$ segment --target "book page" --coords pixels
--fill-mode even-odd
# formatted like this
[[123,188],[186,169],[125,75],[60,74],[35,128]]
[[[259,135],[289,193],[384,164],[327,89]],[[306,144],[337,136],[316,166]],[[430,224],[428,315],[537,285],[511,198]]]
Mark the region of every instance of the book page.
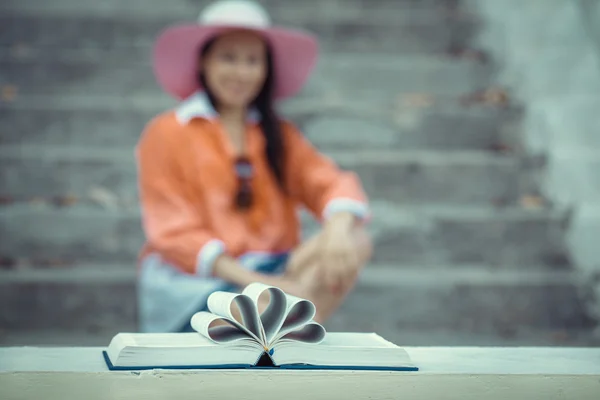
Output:
[[316,344],[320,343],[324,340],[326,336],[326,332],[325,328],[321,325],[315,322],[306,323],[302,328],[290,331],[279,337],[278,338],[277,342],[289,341],[304,342],[302,343]]
[[329,332],[321,345],[325,346],[348,347],[377,348],[397,348],[398,346],[384,339],[380,336],[374,333],[339,332]]
[[282,340],[276,344],[273,356],[274,361],[279,365],[302,364],[326,366],[335,366],[352,369],[359,367],[410,368],[415,367],[405,349],[397,346],[372,333],[329,332],[321,343],[315,344],[293,340]]
[[163,348],[184,347],[207,347],[218,346],[218,343],[203,335],[199,335],[195,332],[191,333],[143,333],[121,334],[119,335],[126,335],[131,342],[128,346],[137,347],[159,347]]
[[279,288],[259,283],[252,283],[246,287],[242,293],[250,298],[255,304],[259,304],[259,300],[263,294],[268,294],[269,300],[268,306],[259,316],[264,332],[266,345],[270,345],[282,326],[286,313],[286,294]]
[[285,317],[280,329],[275,340],[277,340],[291,332],[300,328],[312,321],[316,313],[316,308],[311,301],[287,294],[285,294],[286,300],[286,304]]
[[[211,294],[208,299],[208,309],[215,315],[220,316],[241,330],[245,331],[251,336],[261,343],[265,343],[259,319],[258,312],[256,305],[249,297],[243,294],[218,291]],[[242,321],[235,320],[232,310],[232,306],[238,307]]]
[[[223,317],[218,316],[209,312],[201,311],[193,315],[190,322],[192,328],[200,334],[216,343],[226,343],[246,338],[252,338],[248,331],[233,324],[233,321]],[[229,325],[223,325],[210,328],[212,323],[219,320],[226,321]]]

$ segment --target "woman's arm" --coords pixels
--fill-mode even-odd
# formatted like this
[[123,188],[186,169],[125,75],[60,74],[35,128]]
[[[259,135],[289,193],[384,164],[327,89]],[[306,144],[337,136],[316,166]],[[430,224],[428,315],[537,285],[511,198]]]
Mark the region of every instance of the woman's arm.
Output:
[[233,284],[239,287],[244,287],[254,282],[261,282],[268,285],[273,285],[277,286],[275,279],[271,279],[267,276],[245,268],[234,258],[226,254],[223,254],[215,260],[213,267],[213,275]]
[[327,224],[346,225],[351,228],[356,221],[363,221],[369,217],[368,199],[356,174],[352,172],[342,170],[330,159],[321,153],[299,132],[290,124],[285,124],[287,160],[287,183],[292,194],[318,218]]
[[356,174],[341,170],[332,160],[320,153],[297,131],[292,127],[287,129],[288,169],[289,173],[287,182],[293,195],[325,224],[318,237],[318,264],[322,271],[321,279],[332,291],[342,293],[354,283],[361,266],[361,262],[355,241],[356,225],[365,221],[370,217],[367,197]]
[[177,121],[164,114],[150,122],[143,133],[136,149],[138,172],[138,181],[142,213],[143,227],[148,241],[164,257],[187,273],[208,277],[213,275],[214,263],[226,250],[223,242],[217,238],[207,227],[203,218],[203,213],[199,205],[200,197],[191,191],[185,179],[180,161],[186,154],[184,138],[179,134]]

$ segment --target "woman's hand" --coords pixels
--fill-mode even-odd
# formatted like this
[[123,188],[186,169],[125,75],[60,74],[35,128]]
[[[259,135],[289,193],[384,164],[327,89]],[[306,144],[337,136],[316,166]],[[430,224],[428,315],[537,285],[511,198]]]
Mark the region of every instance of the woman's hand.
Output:
[[353,284],[359,271],[360,266],[357,252],[355,248],[355,241],[353,235],[353,230],[356,220],[354,215],[350,213],[339,213],[332,216],[325,224],[320,236],[320,252],[321,258],[319,261],[321,272],[325,285],[333,291],[342,291]]

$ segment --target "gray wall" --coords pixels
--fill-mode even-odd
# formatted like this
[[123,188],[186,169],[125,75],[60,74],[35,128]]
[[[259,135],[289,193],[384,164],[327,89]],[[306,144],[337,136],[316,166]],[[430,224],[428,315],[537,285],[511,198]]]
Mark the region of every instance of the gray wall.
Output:
[[596,47],[596,51],[600,54],[600,0],[577,0],[579,7],[583,14],[584,22],[587,30]]
[[[479,38],[481,46],[490,49],[500,64],[500,79],[527,108],[523,129],[526,151],[546,155],[548,164],[541,181],[545,194],[556,203],[573,207],[573,214],[569,231],[569,243],[573,258],[578,267],[597,279],[600,272],[600,0],[470,0],[487,23]],[[599,301],[592,298],[600,299],[600,285],[596,285],[596,294],[591,297],[590,308],[600,317]]]

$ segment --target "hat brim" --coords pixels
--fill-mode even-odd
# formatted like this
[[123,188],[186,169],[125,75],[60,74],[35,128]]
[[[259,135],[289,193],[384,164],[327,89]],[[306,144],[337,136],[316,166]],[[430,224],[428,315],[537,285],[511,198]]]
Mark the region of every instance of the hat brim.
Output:
[[272,54],[275,79],[274,98],[279,99],[289,98],[299,92],[309,77],[316,64],[318,56],[318,42],[314,36],[305,32],[277,27],[262,29],[225,25],[211,26],[192,24],[184,24],[168,28],[160,34],[154,46],[153,57],[153,68],[156,79],[163,90],[179,100],[187,98],[195,92],[203,89],[197,79],[197,71],[199,60],[199,49],[209,40],[219,35],[229,31],[242,29],[255,32],[266,39],[270,47]]

